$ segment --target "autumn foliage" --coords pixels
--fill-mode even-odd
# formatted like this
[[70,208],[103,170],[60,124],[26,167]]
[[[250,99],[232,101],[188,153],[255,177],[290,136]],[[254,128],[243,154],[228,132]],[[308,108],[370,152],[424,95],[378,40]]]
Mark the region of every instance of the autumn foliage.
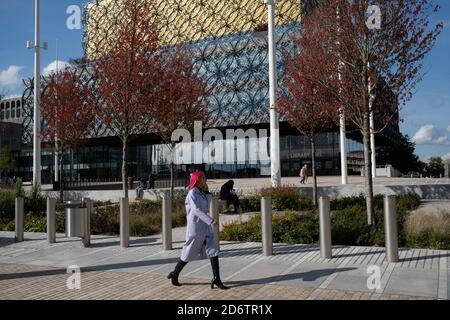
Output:
[[[366,0],[357,1],[339,0],[323,0],[302,22],[303,27],[299,50],[310,50],[309,67],[303,73],[303,78],[315,86],[319,84],[326,92],[334,95],[340,110],[344,112],[347,121],[361,132],[363,138],[368,218],[369,225],[374,223],[373,204],[373,189],[371,155],[370,135],[381,131],[394,120],[399,121],[398,108],[411,99],[417,85],[423,78],[422,66],[425,58],[432,49],[442,29],[442,24],[432,25],[429,16],[440,9],[429,0],[401,0],[377,2]],[[374,11],[369,10],[374,3],[380,14],[371,17]],[[376,119],[374,126],[369,123],[372,116]],[[324,97],[317,97],[321,100],[328,98]],[[335,117],[335,121],[339,122],[339,117]]]
[[43,93],[41,99],[41,113],[45,125],[41,130],[41,135],[44,141],[49,142],[53,142],[57,141],[59,146],[63,150],[77,146],[83,139],[87,138],[94,120],[93,104],[90,98],[90,89],[88,85],[83,83],[74,70],[68,68],[63,71],[51,74],[46,89]]

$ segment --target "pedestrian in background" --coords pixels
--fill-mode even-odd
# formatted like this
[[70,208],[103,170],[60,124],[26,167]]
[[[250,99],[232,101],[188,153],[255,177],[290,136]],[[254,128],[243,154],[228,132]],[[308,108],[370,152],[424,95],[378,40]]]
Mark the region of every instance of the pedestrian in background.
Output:
[[307,169],[307,165],[305,164],[301,169],[299,174],[301,179],[300,182],[301,184],[305,184],[307,182],[308,174]]

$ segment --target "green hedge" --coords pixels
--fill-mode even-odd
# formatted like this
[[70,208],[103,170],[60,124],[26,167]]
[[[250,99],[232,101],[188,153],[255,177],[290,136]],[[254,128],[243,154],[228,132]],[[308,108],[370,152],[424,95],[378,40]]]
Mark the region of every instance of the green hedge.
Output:
[[[161,232],[162,223],[161,210],[161,202],[145,200],[137,203],[134,202],[130,204],[130,236],[146,236]],[[117,204],[108,204],[104,205],[100,202],[96,202],[93,213],[91,216],[91,234],[118,235],[120,232],[120,206]],[[46,232],[46,217],[44,208],[44,213],[29,213],[24,216],[24,232]],[[173,227],[178,227],[186,225],[186,217],[184,205],[180,199],[175,199],[173,205],[172,223]],[[0,230],[10,231],[14,231],[14,215],[12,219],[7,217],[0,219]],[[56,228],[57,232],[65,232],[65,216],[63,212],[58,212],[56,216]]]
[[[375,224],[370,227],[367,223],[367,214],[365,204],[365,198],[359,196],[353,198],[349,197],[333,201],[333,206],[340,209],[333,212],[331,217],[332,237],[333,244],[338,245],[381,246],[385,245],[383,197],[376,197],[375,214]],[[405,222],[411,210],[417,209],[420,204],[420,197],[414,194],[396,196],[396,203],[398,224],[399,246],[405,247],[425,247],[439,249],[450,249],[450,232],[435,229],[423,231],[419,234],[413,234],[405,230]],[[319,236],[319,224],[317,212],[313,211],[302,214],[297,214],[287,211],[285,215],[273,215],[273,242],[313,244],[318,242]],[[226,225],[221,233],[221,239],[229,241],[261,241],[261,218],[259,214],[247,222],[240,224],[234,224]]]
[[[130,204],[130,236],[146,236],[161,232],[162,228],[162,223],[161,202],[159,201],[143,200],[139,202],[134,202]],[[97,207],[95,212],[91,217],[91,224],[92,234],[118,235],[120,231],[120,207],[116,204]],[[180,199],[174,199],[172,206],[173,211],[172,216],[172,226],[177,227],[186,226],[186,215],[184,205]]]
[[260,194],[240,199],[241,208],[243,212],[255,212],[260,210],[261,197],[271,197],[272,201],[272,209],[276,211],[283,211],[287,210],[298,211],[305,211],[312,210],[314,207],[312,200],[306,197],[301,193],[299,188],[283,186],[278,188],[267,188],[262,190]]
[[271,197],[272,201],[272,209],[278,211],[290,210],[297,211],[303,211],[312,210],[314,207],[312,200],[308,198],[302,194],[299,188],[293,187],[283,186],[276,188],[269,188],[261,190],[261,196],[266,197]]
[[[272,228],[273,234],[273,241],[277,243],[317,243],[319,238],[319,222],[317,213],[313,212],[309,212],[300,214],[288,211],[284,214],[280,214],[274,215]],[[256,215],[246,222],[241,224],[230,224],[225,226],[220,235],[221,239],[227,241],[241,241],[260,242],[262,237],[261,232],[261,215]]]
[[[17,183],[14,189],[0,189],[0,219],[1,221],[14,219],[15,211],[15,198],[19,196],[24,197],[24,193],[21,184]],[[46,210],[46,199],[40,194],[39,190],[34,189],[29,197],[25,197],[24,202],[24,212],[27,213],[45,214]]]

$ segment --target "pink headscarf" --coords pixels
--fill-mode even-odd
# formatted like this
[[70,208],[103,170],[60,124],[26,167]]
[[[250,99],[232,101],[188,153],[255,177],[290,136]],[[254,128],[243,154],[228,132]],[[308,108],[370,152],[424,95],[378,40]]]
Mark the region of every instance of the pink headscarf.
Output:
[[203,176],[204,176],[204,173],[200,171],[195,171],[197,172],[192,173],[190,177],[190,181],[189,184],[190,190],[194,189],[195,188],[197,184],[199,179]]

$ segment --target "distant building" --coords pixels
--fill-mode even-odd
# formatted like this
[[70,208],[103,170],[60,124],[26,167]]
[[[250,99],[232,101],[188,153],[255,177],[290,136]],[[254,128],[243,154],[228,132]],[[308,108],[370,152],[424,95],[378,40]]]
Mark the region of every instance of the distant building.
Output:
[[4,100],[0,100],[0,152],[3,146],[7,146],[9,151],[16,151],[20,150],[21,146],[22,128],[22,124],[24,120],[24,108],[21,97],[12,97]]
[[24,119],[25,113],[24,107],[22,101],[22,97],[12,97],[4,100],[0,100],[0,121],[8,123],[13,123],[22,124]]
[[[269,99],[267,19],[267,7],[263,0],[195,0],[183,2],[172,0],[156,0],[154,10],[150,10],[149,17],[159,22],[159,38],[163,47],[183,43],[192,53],[194,64],[207,85],[209,93],[208,106],[212,112],[212,127],[225,134],[228,129],[269,129]],[[76,180],[115,181],[121,179],[121,141],[99,122],[87,142],[64,156],[65,173]],[[120,0],[93,0],[86,6],[83,24],[83,45],[86,58],[101,59],[109,49],[102,41],[115,35],[123,6]],[[231,164],[196,160],[176,166],[175,177],[187,177],[190,170],[199,166],[207,173],[208,178],[230,178],[266,176],[270,171],[270,164],[262,161],[253,162],[233,160],[239,144],[245,144],[245,154],[250,153],[249,139],[243,138],[239,140],[231,139],[218,140],[226,147],[225,153],[234,155]],[[321,0],[277,0],[276,28],[277,36],[276,46],[277,54],[278,78],[282,77],[285,71],[283,53],[296,51],[295,39],[301,33],[300,16],[309,14]],[[156,135],[151,132],[134,137],[129,146],[129,174],[136,177],[145,176],[152,172],[160,179],[167,179],[170,175],[169,157],[167,149]],[[280,125],[280,155],[282,176],[298,176],[302,164],[311,164],[309,140],[281,118]],[[341,166],[339,126],[318,135],[316,143],[317,175],[340,175]],[[24,101],[30,111],[29,119],[24,122],[23,146],[19,153],[14,154],[19,170],[16,174],[30,180],[32,176],[32,84],[30,80],[24,93]],[[348,125],[347,141],[348,147],[348,173],[360,175],[364,162],[362,137],[358,130]],[[376,135],[376,153],[385,146],[394,145],[399,141],[400,133],[397,121]],[[50,182],[54,170],[53,145],[42,143],[42,183]],[[376,99],[375,104],[398,111],[396,99]],[[259,145],[269,145],[268,137],[262,134],[257,137]],[[384,126],[375,118],[375,130]],[[206,148],[208,154],[214,152]]]

